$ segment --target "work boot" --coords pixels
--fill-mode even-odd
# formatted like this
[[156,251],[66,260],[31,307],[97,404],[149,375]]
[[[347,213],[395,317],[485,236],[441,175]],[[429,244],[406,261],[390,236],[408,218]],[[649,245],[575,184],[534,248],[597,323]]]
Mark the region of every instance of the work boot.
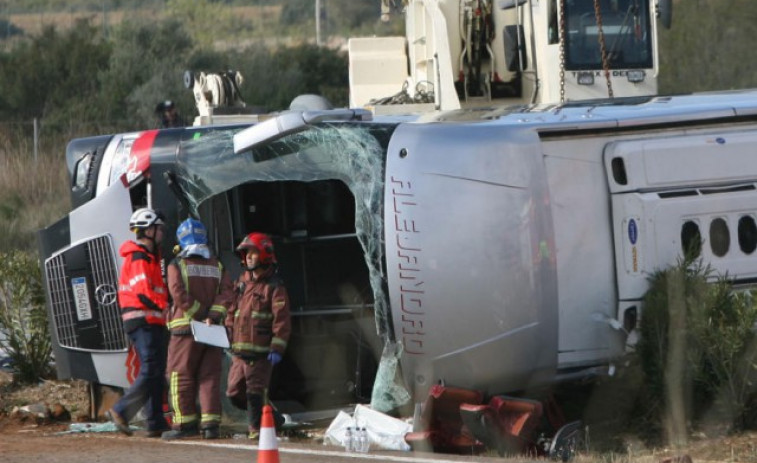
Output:
[[260,429],[260,424],[262,416],[263,398],[262,394],[247,394],[247,413],[248,425],[251,430],[253,429],[258,430]]
[[133,433],[129,426],[128,422],[118,413],[112,408],[106,412],[106,416],[110,421],[114,423],[117,429],[122,433],[130,437]]
[[204,439],[218,439],[220,436],[219,427],[217,426],[210,426],[208,427],[207,427],[202,430],[202,434]]
[[199,435],[199,432],[196,424],[194,425],[190,425],[184,426],[178,429],[174,429],[167,431],[163,432],[161,438],[164,440],[173,440],[186,438],[191,437],[195,437]]
[[140,436],[150,438],[161,438],[163,433],[172,429],[165,422],[163,425],[157,428],[151,428],[153,429],[148,428],[147,430],[141,432],[137,432],[137,435]]

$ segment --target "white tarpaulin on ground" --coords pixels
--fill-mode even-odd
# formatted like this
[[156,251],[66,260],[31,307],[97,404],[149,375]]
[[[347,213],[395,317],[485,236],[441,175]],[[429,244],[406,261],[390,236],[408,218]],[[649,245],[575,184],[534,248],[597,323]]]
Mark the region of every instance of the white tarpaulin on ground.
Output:
[[341,410],[325,432],[324,445],[344,446],[346,430],[349,426],[354,432],[354,428],[365,428],[372,449],[409,451],[410,447],[404,439],[405,435],[412,431],[412,425],[401,420],[389,416],[363,405],[357,405],[352,417]]

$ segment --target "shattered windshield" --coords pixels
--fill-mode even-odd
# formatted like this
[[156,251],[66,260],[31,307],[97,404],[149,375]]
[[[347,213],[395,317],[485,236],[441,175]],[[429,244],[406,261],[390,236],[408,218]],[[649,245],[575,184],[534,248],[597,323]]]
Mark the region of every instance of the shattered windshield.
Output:
[[396,125],[325,123],[238,154],[233,154],[233,136],[237,131],[216,131],[183,143],[177,158],[177,172],[180,186],[189,196],[190,207],[196,211],[199,205],[208,198],[248,182],[300,181],[305,182],[334,179],[344,182],[355,197],[355,231],[364,253],[373,291],[377,333],[385,340],[391,331],[387,310],[387,296],[384,291],[385,277],[382,267],[383,257],[382,244],[383,230],[383,193],[386,145]]
[[565,68],[571,70],[602,69],[603,65],[600,39],[603,39],[606,56],[610,69],[635,69],[652,67],[652,34],[648,1],[636,0],[600,0],[599,5],[599,12],[595,11],[593,0],[566,0],[565,5],[565,17],[567,25],[565,52],[566,57]]

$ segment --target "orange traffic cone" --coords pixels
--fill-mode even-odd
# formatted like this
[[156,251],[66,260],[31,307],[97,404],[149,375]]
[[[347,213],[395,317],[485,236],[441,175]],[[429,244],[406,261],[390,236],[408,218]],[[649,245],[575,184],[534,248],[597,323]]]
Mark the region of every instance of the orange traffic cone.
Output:
[[279,463],[279,454],[277,444],[276,432],[274,423],[272,407],[269,405],[264,405],[263,410],[258,447],[258,456],[257,463]]

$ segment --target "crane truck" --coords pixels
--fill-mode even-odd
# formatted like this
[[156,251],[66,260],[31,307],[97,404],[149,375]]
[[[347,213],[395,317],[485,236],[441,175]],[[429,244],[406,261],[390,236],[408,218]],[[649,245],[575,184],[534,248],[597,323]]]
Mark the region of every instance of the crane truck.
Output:
[[396,37],[366,37],[349,39],[349,55],[350,107],[368,106],[383,113],[406,111],[411,104],[415,110],[433,109],[452,110],[464,107],[511,103],[545,103],[625,96],[656,95],[659,66],[658,26],[671,27],[672,2],[668,0],[407,0],[401,1],[383,0],[382,7],[386,19],[394,9],[403,9],[405,16],[405,35]]

